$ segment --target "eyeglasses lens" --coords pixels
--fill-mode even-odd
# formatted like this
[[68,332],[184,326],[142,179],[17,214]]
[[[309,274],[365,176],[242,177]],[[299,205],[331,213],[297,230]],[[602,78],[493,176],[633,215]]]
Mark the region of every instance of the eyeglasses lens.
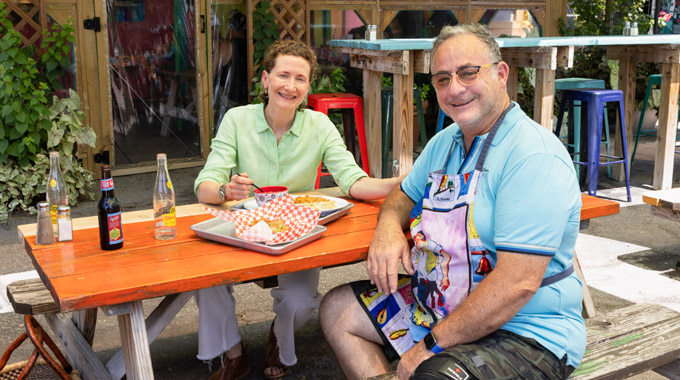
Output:
[[[467,86],[471,85],[475,83],[479,75],[479,69],[476,67],[470,67],[468,68],[464,68],[460,70],[454,74],[461,85]],[[432,83],[436,90],[445,90],[449,88],[452,79],[452,75],[447,73],[441,73],[433,75],[432,79]]]

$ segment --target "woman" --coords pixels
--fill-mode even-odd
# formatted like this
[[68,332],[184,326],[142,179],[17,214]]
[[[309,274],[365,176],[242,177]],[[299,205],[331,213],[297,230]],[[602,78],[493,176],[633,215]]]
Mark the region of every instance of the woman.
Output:
[[[205,166],[195,181],[195,189],[199,202],[217,204],[230,200],[239,200],[250,196],[253,182],[260,186],[279,185],[287,186],[291,192],[314,189],[318,166],[323,161],[344,193],[359,199],[379,199],[385,197],[402,178],[376,179],[370,178],[359,168],[334,125],[324,114],[300,107],[307,95],[316,66],[316,56],[308,46],[294,41],[278,41],[271,45],[263,61],[262,85],[265,90],[262,103],[230,109],[224,116],[217,135],[212,141],[210,154]],[[317,291],[320,268],[278,276],[279,287],[273,290],[275,319],[272,323],[263,373],[266,378],[275,379],[283,378],[297,361],[294,344],[294,330],[308,320],[313,310],[318,308],[321,298]],[[223,354],[222,367],[210,379],[238,379],[246,376],[250,370],[240,339],[231,285],[199,290],[197,297],[199,312],[199,360],[209,360]]]

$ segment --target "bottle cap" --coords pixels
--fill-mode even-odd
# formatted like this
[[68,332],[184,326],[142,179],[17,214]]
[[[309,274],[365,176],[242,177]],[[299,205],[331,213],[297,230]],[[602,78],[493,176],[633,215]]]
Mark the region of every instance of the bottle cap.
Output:
[[63,214],[69,213],[71,209],[70,206],[66,205],[59,205],[57,208],[57,212],[60,214],[65,213]]
[[158,158],[156,159],[162,158],[166,158],[166,154],[164,153],[158,153],[156,157]]
[[38,210],[42,210],[47,209],[50,207],[49,202],[43,201],[39,202],[38,201],[37,206]]
[[49,154],[50,157],[57,156],[59,156],[59,152],[57,151],[51,151]]

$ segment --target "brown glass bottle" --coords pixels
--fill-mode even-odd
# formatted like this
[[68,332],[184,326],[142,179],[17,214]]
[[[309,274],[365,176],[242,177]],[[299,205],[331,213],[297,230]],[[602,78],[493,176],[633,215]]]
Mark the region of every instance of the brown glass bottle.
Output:
[[122,248],[123,244],[122,222],[119,202],[114,195],[114,188],[109,165],[105,165],[101,167],[101,174],[100,187],[102,192],[102,196],[98,204],[98,217],[100,241],[100,247],[104,250],[113,250]]

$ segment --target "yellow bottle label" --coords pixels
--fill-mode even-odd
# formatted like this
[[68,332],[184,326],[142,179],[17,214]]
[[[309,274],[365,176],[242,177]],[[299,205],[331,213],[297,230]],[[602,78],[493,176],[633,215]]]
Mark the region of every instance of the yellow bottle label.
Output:
[[50,187],[55,187],[56,185],[56,181],[55,179],[51,179],[50,182]]
[[176,226],[176,214],[175,207],[172,207],[169,213],[165,214],[163,214],[163,226],[172,227]]
[[50,213],[53,226],[54,225],[56,225],[57,221],[57,211],[58,205],[54,204],[56,205],[51,205],[50,209]]
[[171,189],[173,188],[172,184],[170,180],[168,180],[167,182],[167,186],[170,190]]

